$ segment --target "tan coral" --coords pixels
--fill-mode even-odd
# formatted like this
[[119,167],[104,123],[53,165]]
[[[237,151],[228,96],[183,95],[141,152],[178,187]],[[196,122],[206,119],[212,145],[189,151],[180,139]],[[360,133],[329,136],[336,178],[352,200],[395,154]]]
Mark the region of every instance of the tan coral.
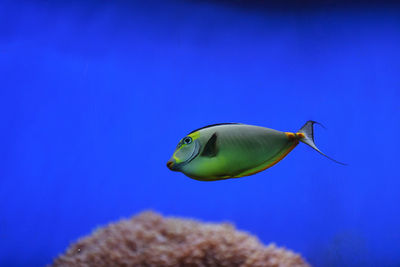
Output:
[[76,243],[70,246],[66,253],[55,260],[52,266],[57,267],[71,266],[84,267],[94,266],[98,267],[127,266],[157,267],[164,266],[217,267],[279,267],[294,266],[298,267],[309,266],[299,255],[285,249],[277,248],[273,245],[265,247],[254,237],[246,233],[236,230],[231,224],[218,224],[202,223],[192,220],[173,218],[164,218],[160,215],[153,212],[145,212],[128,220],[122,220],[95,231],[92,235],[82,238]]

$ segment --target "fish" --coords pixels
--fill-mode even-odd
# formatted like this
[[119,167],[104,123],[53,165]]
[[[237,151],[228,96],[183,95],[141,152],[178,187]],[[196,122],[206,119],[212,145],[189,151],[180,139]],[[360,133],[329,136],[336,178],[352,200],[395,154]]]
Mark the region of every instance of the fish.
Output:
[[285,132],[263,127],[238,123],[222,123],[209,125],[195,130],[191,132],[180,140],[172,156],[167,162],[167,166],[170,170],[180,172],[193,179],[201,181],[212,181],[249,176],[265,170],[275,165],[285,157],[301,142],[311,147],[319,153],[337,163],[345,165],[344,163],[334,160],[319,150],[315,144],[314,139],[314,124],[319,124],[318,122],[309,120],[296,132]]

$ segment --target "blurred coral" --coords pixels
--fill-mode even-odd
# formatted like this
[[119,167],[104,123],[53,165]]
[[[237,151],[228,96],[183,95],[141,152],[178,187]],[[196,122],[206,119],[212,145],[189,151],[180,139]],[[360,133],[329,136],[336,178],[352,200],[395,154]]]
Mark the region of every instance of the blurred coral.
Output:
[[175,218],[164,218],[158,214],[148,211],[140,214],[130,219],[111,224],[106,227],[96,230],[92,235],[83,238],[69,248],[66,253],[55,260],[52,266],[154,266],[225,266],[229,267],[240,266],[250,267],[267,266],[309,266],[300,256],[290,251],[270,245],[266,247],[261,244],[257,238],[246,233],[238,231],[230,224],[219,224],[203,223],[192,220]]

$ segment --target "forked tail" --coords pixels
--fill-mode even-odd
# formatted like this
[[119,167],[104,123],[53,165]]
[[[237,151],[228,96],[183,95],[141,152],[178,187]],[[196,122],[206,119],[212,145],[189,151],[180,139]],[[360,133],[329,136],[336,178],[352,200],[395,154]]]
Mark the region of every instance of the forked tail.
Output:
[[347,165],[347,164],[337,161],[328,156],[319,150],[316,146],[314,140],[314,136],[313,132],[314,132],[313,126],[314,124],[318,124],[322,126],[322,127],[324,126],[319,123],[314,121],[307,121],[305,125],[302,126],[300,130],[295,134],[300,137],[299,140],[304,143],[308,145],[321,154],[331,160],[335,162],[343,165]]

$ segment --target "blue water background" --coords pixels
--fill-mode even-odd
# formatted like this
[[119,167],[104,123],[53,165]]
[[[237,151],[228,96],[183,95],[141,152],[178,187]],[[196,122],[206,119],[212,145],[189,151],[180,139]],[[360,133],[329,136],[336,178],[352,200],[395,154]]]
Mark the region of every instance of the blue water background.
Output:
[[[252,5],[215,1],[149,1],[53,1],[1,2],[0,12],[0,266],[43,266],[65,250],[70,243],[101,225],[150,209],[169,215],[196,218],[207,221],[228,221],[257,236],[266,244],[272,242],[300,253],[314,266],[400,266],[400,186],[399,163],[400,133],[400,15],[398,7],[356,4],[296,6],[291,0],[280,5]],[[165,165],[180,138],[195,128],[218,122],[239,122],[264,126],[284,131],[297,131],[309,118],[323,123],[327,129],[316,127],[315,136],[317,145],[330,156],[349,165],[342,167],[301,144],[275,167],[251,177],[206,183],[192,180],[182,174],[169,171]]]

